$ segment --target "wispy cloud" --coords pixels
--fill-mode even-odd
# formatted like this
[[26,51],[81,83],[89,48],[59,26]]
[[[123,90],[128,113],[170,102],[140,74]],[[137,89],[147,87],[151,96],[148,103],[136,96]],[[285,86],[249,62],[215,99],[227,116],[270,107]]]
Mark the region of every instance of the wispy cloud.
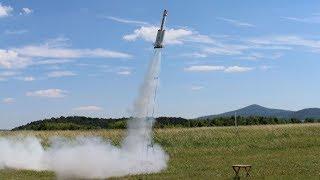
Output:
[[249,67],[234,66],[230,66],[232,67],[227,67],[224,71],[224,72],[231,73],[237,73],[250,71],[254,69],[255,68]]
[[8,50],[0,49],[0,67],[2,67],[8,69],[23,68],[31,64],[32,62],[32,60],[30,58],[19,55],[16,51],[10,50]]
[[28,32],[28,30],[22,29],[18,30],[6,30],[5,29],[4,34],[9,35],[17,35],[24,34]]
[[236,66],[231,66],[227,67],[223,66],[203,65],[193,65],[195,66],[191,66],[184,68],[185,71],[194,72],[208,72],[217,71],[229,73],[234,73],[245,72],[253,70],[255,68],[250,67]]
[[36,62],[33,63],[36,65],[49,65],[60,64],[71,63],[75,61],[71,59],[50,59],[48,60],[40,60]]
[[239,59],[253,60],[264,59],[277,59],[283,56],[287,52],[291,50],[307,51],[316,53],[320,53],[320,38],[307,38],[302,36],[294,35],[274,35],[272,36],[256,37],[236,40],[226,41],[216,41],[212,44],[208,44],[201,46],[199,50],[192,53],[186,54],[189,57],[208,57],[212,55],[225,56],[232,56]]
[[127,75],[125,76],[131,75],[131,71],[129,70],[121,70],[123,71],[118,71],[117,74],[120,75]]
[[14,76],[18,74],[19,74],[19,72],[13,71],[2,71],[4,72],[0,72],[0,76],[3,77],[9,77]]
[[267,65],[263,65],[259,67],[260,69],[266,71],[272,69],[274,67]]
[[181,55],[182,57],[195,58],[204,58],[208,57],[208,54],[200,52],[194,52],[192,53],[185,53]]
[[27,82],[35,81],[36,79],[32,76],[26,76],[24,77],[17,77],[16,79]]
[[304,17],[282,17],[282,18],[287,20],[296,22],[305,23],[315,24],[320,23],[320,14],[313,14],[312,16]]
[[221,71],[225,69],[225,67],[224,66],[220,66],[204,65],[193,65],[195,66],[191,66],[184,68],[185,71],[194,72],[202,72],[217,71]]
[[[89,58],[131,58],[132,56],[126,53],[99,48],[95,49],[76,49],[70,48],[67,44],[67,40],[62,38],[58,38],[56,39],[48,41],[43,44],[37,45],[29,45],[18,48],[0,49],[0,67],[9,69],[20,68],[24,68],[31,65],[38,64],[44,64],[44,62],[50,63],[49,60],[41,61],[41,60],[46,59],[66,59]],[[50,60],[52,62],[54,60]]]
[[221,20],[228,23],[238,27],[254,27],[256,26],[250,23],[244,22],[238,20],[221,17],[216,18],[219,20]]
[[131,20],[123,18],[116,17],[112,16],[100,16],[103,18],[107,18],[107,19],[115,21],[120,23],[131,24],[142,26],[144,25],[148,25],[149,23],[143,21]]
[[255,60],[264,58],[264,55],[261,53],[256,53],[258,52],[254,53],[249,53],[248,55],[241,57],[240,58],[240,59]]
[[253,38],[248,41],[251,43],[261,45],[281,45],[288,46],[293,48],[298,46],[310,49],[313,51],[318,52],[320,51],[320,40],[314,39],[310,39],[299,36],[293,35],[286,35],[282,36],[272,36],[257,38]]
[[249,53],[245,56],[240,57],[240,59],[252,60],[267,59],[277,59],[281,57],[282,57],[283,54],[281,53],[271,53],[265,54],[257,52],[252,52],[254,53]]
[[48,77],[58,78],[61,77],[76,76],[77,74],[71,71],[55,71],[48,73]]
[[40,90],[28,92],[27,91],[26,96],[35,97],[53,98],[61,98],[66,97],[67,93],[67,91],[59,89],[48,89],[44,90]]
[[5,98],[1,101],[6,104],[11,104],[15,102],[15,99],[13,98],[7,97],[9,98]]
[[88,106],[82,106],[74,108],[73,107],[73,111],[89,112],[95,111],[94,112],[98,111],[102,111],[103,109],[104,108],[97,106],[92,105]]
[[114,51],[103,49],[97,48],[99,49],[73,49],[65,47],[51,47],[47,45],[33,46],[35,45],[31,45],[20,48],[12,49],[16,52],[22,55],[23,56],[29,57],[50,58],[83,58],[87,57],[92,58],[129,58],[132,56],[130,55],[125,53]]
[[4,72],[0,72],[0,81],[6,81],[10,78],[15,76],[19,74],[19,72],[11,71],[2,71]]
[[8,6],[2,5],[0,2],[0,18],[9,16],[12,12],[13,10],[14,9],[10,6]]
[[25,7],[21,9],[20,15],[28,15],[34,12],[33,11],[33,10],[29,8]]
[[203,49],[203,52],[207,54],[221,55],[225,55],[229,56],[234,55],[239,55],[243,54],[243,50],[249,49],[248,48],[248,47],[240,45],[229,45],[225,44],[225,45],[216,46],[212,47],[207,47]]
[[204,86],[199,86],[193,85],[192,87],[191,85],[191,90],[194,91],[198,91],[204,89]]

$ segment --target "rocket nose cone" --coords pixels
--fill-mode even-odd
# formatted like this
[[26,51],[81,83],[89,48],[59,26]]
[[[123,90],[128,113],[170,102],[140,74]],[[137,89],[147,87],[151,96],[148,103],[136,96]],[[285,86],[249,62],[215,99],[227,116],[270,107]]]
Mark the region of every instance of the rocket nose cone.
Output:
[[168,14],[167,10],[164,10],[164,16],[167,16]]

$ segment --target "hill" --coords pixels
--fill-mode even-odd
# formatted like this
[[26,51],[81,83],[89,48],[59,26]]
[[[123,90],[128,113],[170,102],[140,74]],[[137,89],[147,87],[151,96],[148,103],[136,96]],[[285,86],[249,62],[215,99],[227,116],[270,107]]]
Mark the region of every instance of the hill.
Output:
[[256,104],[255,104],[236,110],[227,112],[215,115],[211,115],[207,116],[199,117],[199,119],[213,118],[224,117],[230,117],[235,115],[245,117],[253,116],[270,117],[274,117],[282,119],[290,119],[294,118],[295,119],[304,120],[308,118],[319,119],[320,119],[320,108],[311,108],[303,109],[298,111],[294,111],[278,109],[267,108]]
[[292,117],[295,117],[293,118],[304,120],[308,118],[317,119],[319,119],[320,117],[320,108],[309,108],[301,110],[300,110],[293,113]]

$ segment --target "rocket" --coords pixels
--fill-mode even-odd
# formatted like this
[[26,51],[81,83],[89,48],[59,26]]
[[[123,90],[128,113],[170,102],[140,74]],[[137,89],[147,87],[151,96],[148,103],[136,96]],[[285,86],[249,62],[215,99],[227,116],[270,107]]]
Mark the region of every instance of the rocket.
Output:
[[167,15],[167,10],[164,10],[163,14],[160,28],[157,33],[156,40],[154,44],[154,48],[156,49],[157,48],[163,48],[163,41],[165,32],[164,28],[164,24],[166,19],[166,17],[168,14]]

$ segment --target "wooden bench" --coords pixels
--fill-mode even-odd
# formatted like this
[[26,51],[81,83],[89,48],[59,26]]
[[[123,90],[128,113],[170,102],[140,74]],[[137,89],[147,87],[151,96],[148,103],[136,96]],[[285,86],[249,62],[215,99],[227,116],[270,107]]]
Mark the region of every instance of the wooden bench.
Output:
[[251,167],[251,165],[233,165],[232,167],[236,174],[236,177],[240,175],[239,174],[241,167],[243,170],[244,168],[246,172],[246,176],[250,176],[249,171],[250,173]]

